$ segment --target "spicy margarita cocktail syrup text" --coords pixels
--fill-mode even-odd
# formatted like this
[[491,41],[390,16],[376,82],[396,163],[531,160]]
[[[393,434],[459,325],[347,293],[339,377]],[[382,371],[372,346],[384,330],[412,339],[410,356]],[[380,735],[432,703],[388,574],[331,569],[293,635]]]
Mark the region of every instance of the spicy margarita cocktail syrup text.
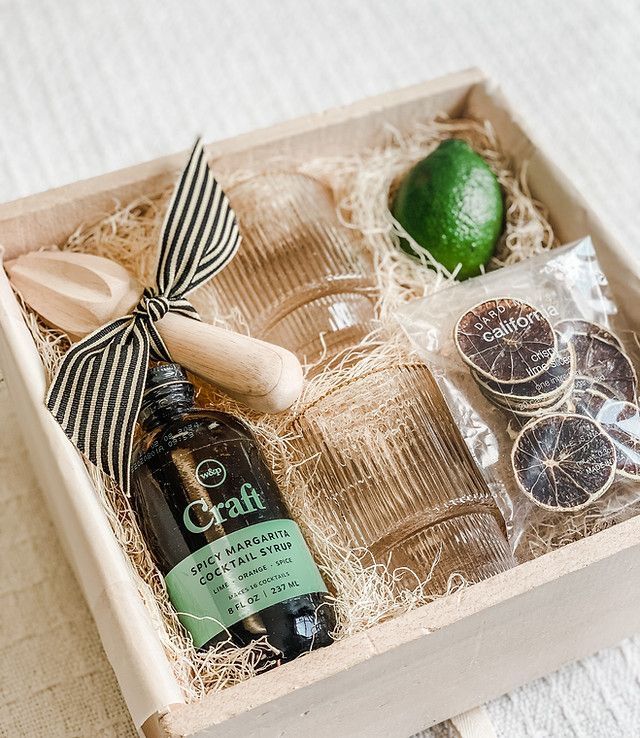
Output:
[[296,523],[292,520],[273,477],[251,432],[241,421],[227,414],[194,408],[194,389],[176,364],[161,364],[149,371],[140,418],[144,435],[135,449],[132,477],[133,506],[148,546],[165,580],[169,597],[197,648],[203,649],[229,638],[239,646],[264,636],[280,652],[282,660],[289,660],[304,652],[331,643],[330,632],[335,624],[332,608],[326,601],[327,589]]

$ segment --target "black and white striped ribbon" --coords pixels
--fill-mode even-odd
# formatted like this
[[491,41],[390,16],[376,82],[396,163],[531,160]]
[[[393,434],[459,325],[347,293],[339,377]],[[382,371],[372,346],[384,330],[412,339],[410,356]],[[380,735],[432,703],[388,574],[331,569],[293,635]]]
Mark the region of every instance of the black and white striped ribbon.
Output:
[[134,428],[140,409],[149,359],[170,360],[170,354],[154,324],[169,311],[199,320],[196,309],[186,300],[186,296],[225,267],[236,253],[241,241],[234,213],[224,193],[208,166],[202,141],[198,139],[172,196],[161,232],[155,286],[145,290],[139,303],[130,315],[116,319],[95,331],[69,348],[48,391],[47,406],[78,449],[102,470],[116,480],[128,495],[130,466]]

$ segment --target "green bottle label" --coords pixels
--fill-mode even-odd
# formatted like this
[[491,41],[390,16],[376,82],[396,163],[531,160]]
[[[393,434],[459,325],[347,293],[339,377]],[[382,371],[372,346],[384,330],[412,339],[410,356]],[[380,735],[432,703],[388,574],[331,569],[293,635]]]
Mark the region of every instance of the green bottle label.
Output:
[[328,592],[297,524],[290,519],[277,519],[251,525],[208,544],[184,559],[165,576],[168,593],[182,623],[192,636],[194,645],[198,648],[233,624],[268,607],[298,596],[319,592]]

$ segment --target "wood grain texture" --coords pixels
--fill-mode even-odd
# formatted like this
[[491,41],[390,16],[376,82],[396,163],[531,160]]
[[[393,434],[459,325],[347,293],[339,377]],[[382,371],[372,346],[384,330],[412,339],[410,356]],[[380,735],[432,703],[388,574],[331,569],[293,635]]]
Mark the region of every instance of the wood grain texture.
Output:
[[168,312],[156,325],[174,360],[196,374],[218,386],[233,397],[259,412],[279,413],[291,406],[301,393],[303,385],[303,372],[299,361],[291,352],[279,346]]

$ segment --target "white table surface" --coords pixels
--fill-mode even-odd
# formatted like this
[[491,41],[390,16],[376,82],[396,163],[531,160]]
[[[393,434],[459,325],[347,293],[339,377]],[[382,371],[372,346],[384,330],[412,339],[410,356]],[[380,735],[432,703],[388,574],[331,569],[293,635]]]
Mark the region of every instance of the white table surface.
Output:
[[[545,146],[619,238],[638,240],[640,225],[640,4],[634,0],[492,0],[478,1],[290,0],[154,0],[0,0],[0,202],[188,147],[198,132],[213,140],[474,65],[480,66],[496,78]],[[0,386],[0,593],[0,736],[129,736],[133,730],[80,593],[59,547],[15,429],[8,393]],[[491,702],[487,707],[499,738],[619,737],[640,735],[640,639],[632,639]]]

